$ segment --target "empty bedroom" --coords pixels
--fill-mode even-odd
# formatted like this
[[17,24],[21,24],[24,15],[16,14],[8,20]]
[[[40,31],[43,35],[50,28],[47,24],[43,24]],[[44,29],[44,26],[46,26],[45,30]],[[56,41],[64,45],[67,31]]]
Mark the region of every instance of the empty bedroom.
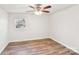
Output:
[[0,55],[79,55],[79,5],[77,4],[0,4]]

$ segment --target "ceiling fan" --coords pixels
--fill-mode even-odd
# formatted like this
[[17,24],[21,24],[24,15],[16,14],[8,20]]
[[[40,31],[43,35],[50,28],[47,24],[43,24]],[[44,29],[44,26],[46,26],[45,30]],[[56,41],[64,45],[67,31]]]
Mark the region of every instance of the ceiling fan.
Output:
[[49,8],[53,7],[51,5],[39,4],[35,4],[31,6],[27,6],[31,8],[32,8],[34,13],[37,15],[44,13],[50,13]]

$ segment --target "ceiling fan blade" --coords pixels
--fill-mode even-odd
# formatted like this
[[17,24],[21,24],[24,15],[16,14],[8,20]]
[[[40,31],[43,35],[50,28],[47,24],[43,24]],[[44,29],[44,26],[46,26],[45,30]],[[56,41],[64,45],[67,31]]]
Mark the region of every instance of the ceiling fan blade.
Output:
[[33,6],[29,6],[29,7],[34,9],[34,7]]
[[49,6],[44,7],[44,9],[51,8],[50,4]]
[[41,12],[49,13],[51,11],[43,11]]

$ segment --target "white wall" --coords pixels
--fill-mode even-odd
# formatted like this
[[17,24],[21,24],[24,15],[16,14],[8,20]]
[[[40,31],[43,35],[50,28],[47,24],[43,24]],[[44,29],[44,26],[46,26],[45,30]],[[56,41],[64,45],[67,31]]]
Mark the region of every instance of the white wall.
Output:
[[6,12],[2,9],[0,7],[0,54],[4,48],[5,48],[9,41],[7,38],[7,33],[8,29],[7,31],[8,27],[8,16]]
[[65,44],[70,47],[77,50],[78,52],[79,50],[79,5],[77,5],[70,8],[66,9],[65,9],[59,12],[57,12],[51,15],[51,26],[52,26],[51,30],[52,32],[51,33],[52,37],[53,37],[57,40],[64,43]]
[[[16,13],[10,13],[9,16],[9,39],[11,39],[11,41],[21,41],[30,39],[43,38],[47,38],[49,35],[50,28],[49,30],[50,25],[48,24],[50,24],[49,21],[50,20],[48,15],[42,15],[38,16],[33,14],[22,14],[18,13],[20,14]],[[21,18],[25,18],[26,20],[26,28],[22,29],[16,29],[16,25],[15,24],[16,18],[19,18],[17,17]]]

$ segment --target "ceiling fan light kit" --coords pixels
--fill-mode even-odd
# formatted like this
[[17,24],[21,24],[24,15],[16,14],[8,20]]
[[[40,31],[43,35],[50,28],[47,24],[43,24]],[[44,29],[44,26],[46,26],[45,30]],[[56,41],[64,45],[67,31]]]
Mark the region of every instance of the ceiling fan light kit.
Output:
[[44,13],[40,11],[35,11],[34,14],[37,15],[42,15]]

